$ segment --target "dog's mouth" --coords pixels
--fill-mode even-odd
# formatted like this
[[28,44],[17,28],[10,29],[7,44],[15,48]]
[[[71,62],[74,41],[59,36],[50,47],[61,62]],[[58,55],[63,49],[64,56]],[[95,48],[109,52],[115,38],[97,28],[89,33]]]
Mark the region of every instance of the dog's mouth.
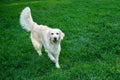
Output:
[[53,40],[54,43],[57,43],[57,40]]
[[58,39],[57,41],[57,38],[54,38],[53,42],[56,43],[57,43]]

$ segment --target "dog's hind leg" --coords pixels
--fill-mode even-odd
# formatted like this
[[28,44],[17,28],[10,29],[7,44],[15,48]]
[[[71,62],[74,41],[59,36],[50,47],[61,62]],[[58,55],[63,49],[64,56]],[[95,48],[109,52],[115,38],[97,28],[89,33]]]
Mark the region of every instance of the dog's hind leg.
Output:
[[43,55],[42,54],[41,52],[42,44],[41,43],[31,36],[31,40],[34,47],[37,52],[38,52],[39,56]]

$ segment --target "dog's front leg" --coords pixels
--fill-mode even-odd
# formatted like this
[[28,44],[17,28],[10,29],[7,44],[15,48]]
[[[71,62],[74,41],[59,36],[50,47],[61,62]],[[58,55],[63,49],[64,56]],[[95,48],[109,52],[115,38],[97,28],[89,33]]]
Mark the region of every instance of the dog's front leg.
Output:
[[60,68],[59,61],[59,54],[56,54],[55,57],[55,61],[56,59],[55,64],[56,68]]
[[53,61],[55,64],[56,68],[60,68],[59,61],[59,54],[55,54],[54,56],[50,53],[48,53],[48,55],[51,61]]
[[42,54],[41,52],[42,44],[38,41],[31,35],[31,40],[34,47],[37,52],[38,52],[39,56],[43,55]]
[[54,57],[51,53],[48,53],[48,56],[52,62],[53,61],[55,64],[56,62],[56,61]]

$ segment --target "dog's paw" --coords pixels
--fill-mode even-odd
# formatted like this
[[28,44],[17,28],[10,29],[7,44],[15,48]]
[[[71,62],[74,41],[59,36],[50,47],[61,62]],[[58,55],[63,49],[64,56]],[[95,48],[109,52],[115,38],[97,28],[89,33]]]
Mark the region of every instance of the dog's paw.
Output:
[[40,56],[42,56],[42,53],[39,53],[41,54],[37,54]]
[[56,64],[56,68],[59,68],[57,69],[61,68],[59,64],[57,62]]
[[39,56],[41,56],[42,55],[41,51],[37,51]]

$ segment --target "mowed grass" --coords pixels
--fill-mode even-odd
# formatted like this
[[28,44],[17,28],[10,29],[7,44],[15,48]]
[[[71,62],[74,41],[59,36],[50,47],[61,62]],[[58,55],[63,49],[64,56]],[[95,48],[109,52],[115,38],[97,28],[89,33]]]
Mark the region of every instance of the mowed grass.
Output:
[[[7,1],[1,0],[0,5],[0,80],[120,80],[120,0],[33,0],[29,1],[25,0],[20,1],[10,0]],[[31,8],[32,14],[34,21],[38,23],[38,24],[42,24],[47,25],[53,28],[59,28],[65,33],[65,37],[61,44],[62,48],[60,56],[60,61],[61,69],[56,69],[53,63],[49,59],[46,52],[42,50],[43,55],[39,57],[37,53],[34,49],[31,42],[29,37],[30,33],[22,29],[19,23],[19,19],[20,13],[27,5]]]

